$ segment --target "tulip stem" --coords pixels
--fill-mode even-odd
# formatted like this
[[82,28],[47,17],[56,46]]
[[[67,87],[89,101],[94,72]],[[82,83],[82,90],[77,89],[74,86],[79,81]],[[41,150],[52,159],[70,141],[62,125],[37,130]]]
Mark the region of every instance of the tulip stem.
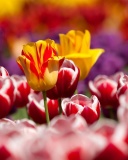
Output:
[[49,125],[50,122],[48,109],[47,102],[46,92],[45,91],[41,92],[43,93],[44,105],[45,110],[46,118],[47,125]]
[[30,118],[30,117],[28,113],[27,107],[25,106],[27,117],[29,120]]
[[61,103],[61,98],[58,99],[59,109],[59,113],[61,116],[62,112],[62,108]]
[[78,94],[78,90],[76,89],[74,93],[74,94]]
[[109,111],[109,115],[111,119],[115,119],[114,112],[112,108],[110,106]]

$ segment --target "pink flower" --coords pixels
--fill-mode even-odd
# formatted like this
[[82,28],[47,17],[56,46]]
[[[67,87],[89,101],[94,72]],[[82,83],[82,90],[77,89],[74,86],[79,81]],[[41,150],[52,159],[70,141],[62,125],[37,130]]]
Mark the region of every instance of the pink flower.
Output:
[[70,98],[66,98],[62,100],[62,107],[64,114],[68,116],[72,114],[79,114],[84,117],[84,119],[88,122],[86,123],[91,124],[98,120],[100,116],[100,104],[96,96],[91,96],[93,97],[89,98],[88,97],[81,94],[77,94],[75,95]]
[[14,92],[15,99],[14,100],[14,106],[18,107],[22,107],[26,106],[26,105],[28,102],[28,95],[29,95],[31,90],[29,85],[28,84],[25,76],[13,75],[12,74],[11,78],[15,87]]
[[68,117],[63,115],[59,116],[58,116],[53,119],[50,124],[50,128],[51,126],[53,130],[57,132],[55,133],[61,134],[65,134],[72,131],[78,132],[82,132],[86,130],[87,128],[87,124],[85,120],[82,116],[78,115],[72,115]]
[[25,158],[33,160],[38,159],[42,159],[43,156],[43,160],[93,160],[93,158],[101,149],[104,145],[104,139],[106,138],[101,138],[104,136],[98,136],[89,131],[88,127],[86,124],[86,122],[81,116],[77,115],[73,115],[70,117],[58,116],[52,120],[50,126],[45,128],[46,129],[42,129],[42,125],[38,127],[38,134],[31,139],[29,139],[27,147],[24,152]]
[[50,99],[54,99],[70,97],[73,95],[76,89],[78,83],[80,72],[78,68],[77,68],[73,62],[73,61],[65,59],[59,71],[58,75],[58,79],[56,85],[51,89],[47,91],[47,95]]
[[98,127],[94,126],[92,128],[95,133],[96,136],[97,134],[104,137],[106,139],[106,143],[97,154],[93,160],[115,160],[113,159],[120,160],[126,160],[128,157],[128,142],[126,140],[128,137],[128,131],[126,126],[121,124],[117,124],[115,121],[111,120],[101,120],[99,124],[96,126]]
[[24,119],[22,120],[12,121],[4,118],[0,120],[0,159],[3,160],[8,160],[6,159],[13,160],[24,160],[27,158],[23,156],[26,156],[23,151],[23,149],[27,143],[26,141],[27,139],[31,139],[31,140],[37,135],[36,132],[36,126],[34,122],[30,120],[26,120]]
[[[29,98],[29,103],[27,105],[28,113],[31,118],[37,123],[42,124],[42,123],[46,123],[46,117],[45,113],[44,104],[43,98],[41,92],[37,94],[35,93],[31,93],[28,98]],[[47,98],[47,102],[49,113],[50,119],[51,119],[59,114],[58,109],[58,101],[56,100],[52,100]]]

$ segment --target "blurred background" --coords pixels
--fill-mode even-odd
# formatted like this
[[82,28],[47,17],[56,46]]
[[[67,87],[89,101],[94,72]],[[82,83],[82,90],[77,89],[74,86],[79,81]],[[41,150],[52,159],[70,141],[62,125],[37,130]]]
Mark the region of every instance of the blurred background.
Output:
[[58,33],[67,33],[70,29],[85,31],[87,28],[91,34],[91,48],[105,48],[105,53],[101,56],[92,69],[90,73],[84,82],[81,82],[81,85],[85,85],[90,79],[94,79],[97,75],[102,74],[110,75],[115,73],[119,71],[127,72],[128,56],[128,0],[109,0],[105,1],[101,0],[56,0],[5,0],[7,1],[0,0],[0,66],[4,66],[8,71],[10,75],[15,74],[22,74],[22,73],[17,64],[16,61],[17,56],[21,54],[22,46],[30,41],[36,41],[40,39],[44,39],[48,38],[53,39],[58,43]]

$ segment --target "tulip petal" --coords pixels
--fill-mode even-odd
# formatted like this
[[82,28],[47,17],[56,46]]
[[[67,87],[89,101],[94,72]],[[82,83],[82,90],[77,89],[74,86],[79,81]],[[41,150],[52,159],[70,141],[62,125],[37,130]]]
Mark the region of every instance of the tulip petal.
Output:
[[48,44],[44,41],[40,40],[36,42],[36,49],[37,55],[36,54],[37,57],[37,61],[39,67],[44,61],[44,57],[43,59],[44,56],[44,53],[46,49],[47,45]]
[[[84,35],[84,33],[80,31],[70,30],[72,31],[69,31],[66,35],[68,38],[70,43],[71,42],[75,52],[79,52],[81,47],[81,43]],[[69,47],[70,49],[70,46]],[[70,52],[71,54],[71,51]]]
[[91,66],[93,66],[100,56],[104,51],[104,49],[91,49],[89,52],[89,54],[92,58],[92,62]]
[[45,62],[51,57],[56,55],[55,48],[55,44],[53,40],[47,39],[46,41],[40,40],[36,42],[36,48],[38,55],[37,53],[38,59],[38,64],[40,61],[40,65],[41,64]]
[[[52,59],[54,60],[49,60],[48,62],[48,66],[46,67],[43,79],[44,83],[45,81],[44,90],[49,90],[50,89],[56,84],[58,76],[59,65],[59,61]],[[42,78],[41,81],[40,83],[42,83]]]
[[94,65],[99,57],[104,51],[103,49],[93,49],[89,51],[89,54],[79,53],[81,54],[75,53],[69,55],[65,55],[66,58],[72,60],[80,70],[80,80],[84,79],[88,74],[93,65]]
[[67,37],[63,34],[59,34],[61,47],[60,50],[61,51],[59,55],[62,56],[64,56],[68,54],[73,51],[73,47],[74,48],[71,43],[69,45],[69,41]]
[[85,52],[83,53],[88,54],[89,53],[90,45],[91,38],[90,34],[86,29],[84,36],[83,35],[83,40],[81,40],[82,42],[82,46],[80,52],[80,53]]
[[35,63],[36,66],[38,63],[37,54],[35,46],[35,43],[33,42],[31,42],[29,43],[28,44],[23,46],[22,55],[24,56],[32,62]]
[[80,56],[77,54],[72,55],[74,56],[70,55],[66,56],[66,58],[72,60],[75,64],[80,70],[80,80],[84,79],[88,74],[91,68],[92,61],[92,57],[88,56],[80,55]]
[[[33,63],[31,62],[23,56],[19,56],[17,60],[17,62],[21,65],[27,79],[28,83],[32,89],[37,90],[37,88],[40,88],[39,81],[39,75]],[[34,85],[37,84],[36,86]]]

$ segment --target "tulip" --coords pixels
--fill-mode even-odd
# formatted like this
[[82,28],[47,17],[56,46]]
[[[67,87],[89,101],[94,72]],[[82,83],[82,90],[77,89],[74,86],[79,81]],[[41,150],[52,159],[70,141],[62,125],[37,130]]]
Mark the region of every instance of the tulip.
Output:
[[[44,106],[43,101],[44,101],[41,93],[35,94],[37,93],[32,93],[28,96],[29,102],[27,105],[27,108],[29,116],[37,123],[39,124],[46,123],[46,115]],[[49,114],[50,119],[51,119],[58,115],[59,114],[58,109],[59,111],[58,102],[57,100],[52,100],[47,98],[47,103]]]
[[118,109],[117,112],[117,116],[119,121],[125,123],[126,123],[127,127],[128,125],[127,126],[128,118],[128,91],[127,91],[119,97],[119,104],[120,104]]
[[105,108],[106,108],[110,106],[115,107],[113,108],[117,108],[119,104],[117,95],[117,91],[118,83],[119,79],[123,73],[122,72],[118,72],[120,73],[117,73],[111,76],[101,75],[97,76],[93,81],[89,81],[89,89],[91,93],[92,94],[97,96],[100,102],[102,107]]
[[26,106],[26,105],[28,102],[28,96],[30,93],[31,89],[27,82],[27,81],[25,76],[13,75],[12,74],[11,78],[15,87],[14,92],[15,99],[14,100],[14,106],[18,107],[22,107]]
[[91,124],[93,123],[97,120],[99,119],[100,115],[100,104],[96,96],[91,96],[93,97],[89,98],[88,97],[81,94],[77,94],[75,95],[70,98],[66,98],[62,100],[62,105],[63,113],[68,116],[70,116],[72,114],[79,114],[84,117],[84,119],[88,122],[86,123]]
[[73,131],[77,132],[75,131],[77,130],[82,131],[86,130],[88,126],[87,125],[86,121],[85,120],[82,116],[78,115],[72,115],[68,117],[64,116],[66,115],[60,115],[62,116],[58,116],[53,119],[52,120],[50,124],[50,128],[51,126],[55,131],[56,129],[56,133],[61,133],[59,134],[65,133],[67,133]]
[[103,145],[105,146],[101,148],[100,152],[97,152],[97,153],[93,159],[96,160],[115,160],[113,159],[120,160],[127,160],[128,156],[128,127],[120,123],[118,125],[117,122],[113,120],[108,120],[102,119],[98,125],[92,127],[93,131],[95,131],[95,134],[104,137],[106,140],[106,145]]
[[14,86],[11,79],[9,77],[3,78],[0,77],[0,118],[2,118],[6,117],[9,113],[12,107],[14,99]]
[[22,54],[18,57],[17,61],[19,65],[24,72],[26,76],[28,83],[33,90],[38,91],[45,91],[50,89],[53,88],[56,83],[58,76],[58,71],[64,59],[65,58],[59,57],[58,57],[56,53],[54,41],[47,39],[46,41],[40,40],[34,43],[29,43],[23,46]]
[[128,75],[122,75],[119,80],[118,83],[118,88],[117,93],[118,97],[123,94],[125,94],[126,91],[128,91]]
[[62,98],[71,97],[75,91],[78,83],[79,77],[79,70],[71,60],[67,60],[65,59],[59,71],[58,76],[57,82],[55,86],[51,89],[47,91],[47,96],[51,99],[55,99]]
[[80,31],[71,30],[66,34],[60,34],[60,44],[57,44],[58,52],[59,55],[61,56],[65,56],[65,58],[72,60],[80,70],[80,80],[83,80],[88,74],[90,70],[95,63],[99,57],[104,51],[103,49],[90,49],[90,35],[89,31],[86,30],[85,33],[84,33]]

